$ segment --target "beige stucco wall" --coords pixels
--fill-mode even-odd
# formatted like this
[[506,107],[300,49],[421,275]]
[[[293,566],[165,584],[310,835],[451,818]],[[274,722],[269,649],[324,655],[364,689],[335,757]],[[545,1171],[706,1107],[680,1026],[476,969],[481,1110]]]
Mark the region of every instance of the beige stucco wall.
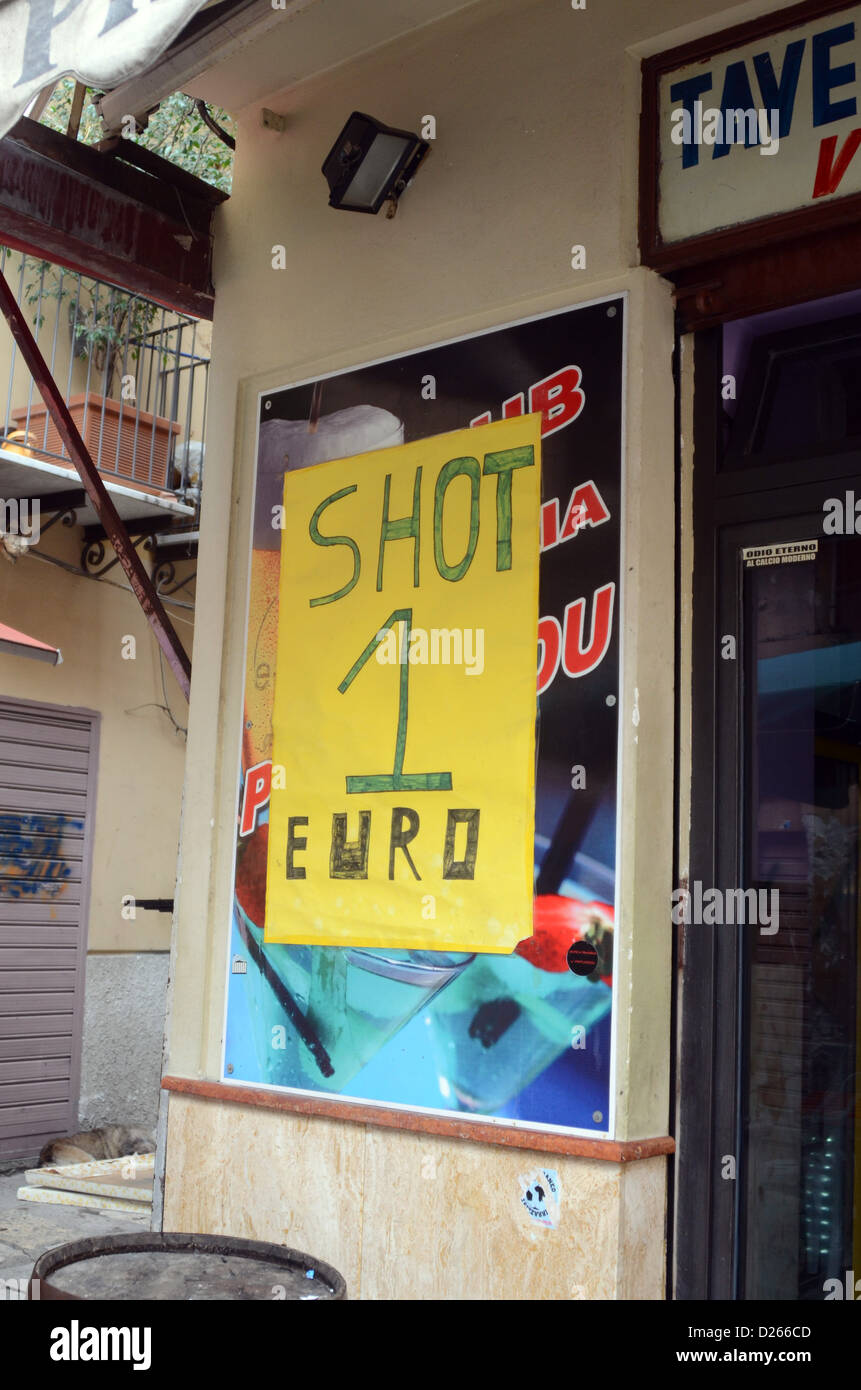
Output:
[[[669,285],[637,265],[636,186],[640,55],[686,39],[685,27],[715,29],[775,5],[749,5],[705,19],[695,0],[572,8],[555,0],[490,0],[286,92],[261,94],[261,103],[288,116],[285,136],[261,129],[258,105],[241,112],[234,196],[219,215],[216,249],[217,301],[198,608],[168,1063],[170,1072],[193,1078],[219,1076],[242,698],[242,672],[257,392],[619,290],[629,294],[621,732],[622,827],[616,1021],[616,1138],[623,1140],[667,1134],[669,1123],[673,754],[673,317]],[[364,1297],[524,1296],[524,1267],[517,1259],[479,1277],[466,1251],[470,1241],[526,1243],[512,1196],[528,1155],[319,1118],[297,1118],[173,1096],[167,1126],[165,1224],[176,1229],[228,1230],[283,1240],[332,1260]],[[567,1191],[590,1190],[601,1237],[581,1247],[576,1220],[545,1235],[531,1296],[568,1298],[573,1285],[603,1297],[663,1297],[664,1159],[620,1166],[584,1158],[555,1159]],[[437,143],[393,221],[330,211],[319,166],[348,113],[355,107],[414,130],[425,113],[437,117]],[[422,1178],[420,1158],[428,1156],[446,1179],[435,1186]],[[392,1224],[388,1199],[395,1184],[407,1214]],[[343,1189],[354,1204],[342,1223],[332,1219]],[[586,246],[587,269],[571,270],[573,244]],[[287,270],[270,268],[275,244],[286,246]],[[455,1211],[450,1194],[464,1184],[469,1212]],[[267,40],[288,46],[296,28]],[[387,1266],[393,1250],[403,1255],[396,1272]],[[315,1182],[315,1161],[330,1180]]]
[[[183,779],[184,741],[158,706],[164,704],[157,645],[136,598],[128,588],[119,565],[107,576],[111,583],[97,582],[29,555],[10,563],[0,555],[0,615],[12,626],[61,649],[63,662],[57,666],[0,653],[0,696],[89,709],[101,713],[88,947],[90,951],[165,950],[169,944],[170,915],[138,910],[134,921],[122,918],[123,895],[173,898]],[[39,549],[71,566],[79,566],[84,532],[57,524],[40,540]],[[180,724],[187,723],[187,706],[168,667],[165,679],[171,709]],[[187,610],[171,611],[182,640],[190,647],[192,628]],[[135,637],[135,659],[123,659],[123,640]],[[107,546],[105,562],[114,554]],[[187,564],[177,575],[190,572]]]
[[[174,892],[186,740],[157,706],[164,703],[157,644],[119,566],[101,584],[28,556],[13,565],[0,557],[0,614],[8,623],[62,649],[63,663],[58,667],[0,654],[0,695],[96,710],[102,715],[88,945],[91,952],[168,950],[171,915],[136,909],[135,919],[122,915],[123,895],[172,899]],[[39,260],[9,251],[2,267],[63,393],[100,392],[104,377],[86,360],[72,358],[67,309],[78,299],[77,275],[54,268],[42,272]],[[43,402],[5,324],[0,324],[0,427],[15,408],[43,409]],[[76,569],[80,566],[84,531],[55,524],[38,548]],[[191,398],[190,438],[202,438],[205,386],[200,375]],[[187,649],[191,649],[194,610],[168,605],[168,610]],[[175,719],[185,727],[188,707],[167,667],[165,682]],[[209,355],[211,324],[200,322],[195,339],[195,354]],[[157,310],[152,327],[171,329],[178,316]],[[122,643],[128,634],[136,639],[136,659],[122,659]],[[184,440],[189,398],[184,388],[179,405]],[[44,444],[43,425],[30,424],[34,449]],[[190,574],[195,566],[185,561],[177,566],[177,579]],[[115,397],[120,393],[120,366],[108,388]],[[175,595],[186,603],[194,598],[194,586]],[[187,329],[182,347],[191,350],[191,334]],[[83,307],[90,301],[86,292],[79,297]],[[106,545],[105,564],[114,557]],[[128,371],[138,369],[130,358]]]

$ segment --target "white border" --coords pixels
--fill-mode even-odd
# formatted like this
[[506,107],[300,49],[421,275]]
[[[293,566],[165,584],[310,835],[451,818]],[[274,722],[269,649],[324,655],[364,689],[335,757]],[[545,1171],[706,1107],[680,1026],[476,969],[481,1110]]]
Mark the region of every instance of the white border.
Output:
[[[617,620],[619,641],[617,702],[615,866],[614,881],[614,940],[615,954],[611,1000],[611,1038],[609,1068],[609,1116],[606,1130],[586,1129],[506,1117],[478,1115],[466,1110],[449,1110],[350,1096],[335,1091],[302,1089],[226,1076],[227,1023],[231,976],[230,936],[226,956],[226,978],[222,1027],[220,1084],[353,1105],[440,1118],[455,1123],[464,1119],[500,1128],[609,1141],[615,1140],[617,1087],[616,1078],[619,1018],[618,1007],[618,962],[620,946],[620,866],[622,859],[622,803],[625,622],[627,431],[629,293],[628,289],[424,345],[257,392],[254,451],[254,493],[251,504],[249,547],[244,601],[245,637],[243,648],[243,703],[249,639],[248,628],[254,521],[259,473],[259,440],[262,398],[387,363],[399,362],[415,355],[602,304],[622,302],[624,315],[622,341],[620,441],[619,560]],[[238,815],[242,781],[242,740],[240,736],[236,776],[236,799],[234,823]],[[232,852],[230,934],[233,927],[237,843]]]

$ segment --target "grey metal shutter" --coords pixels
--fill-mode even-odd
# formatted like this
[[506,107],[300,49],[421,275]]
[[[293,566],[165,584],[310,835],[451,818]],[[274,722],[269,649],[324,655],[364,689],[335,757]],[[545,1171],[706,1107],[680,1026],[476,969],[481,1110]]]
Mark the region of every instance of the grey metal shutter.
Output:
[[86,944],[94,811],[99,716],[92,712],[0,699],[0,1157],[31,1156],[49,1137],[77,1130]]

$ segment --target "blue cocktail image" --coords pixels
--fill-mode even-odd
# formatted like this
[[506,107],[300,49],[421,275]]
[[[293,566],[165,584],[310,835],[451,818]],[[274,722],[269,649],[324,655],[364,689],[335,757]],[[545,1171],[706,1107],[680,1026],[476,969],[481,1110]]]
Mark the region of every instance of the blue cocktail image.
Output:
[[[611,1010],[610,953],[613,913],[608,905],[555,897],[536,898],[536,933],[511,956],[481,955],[435,999],[429,1010],[439,1070],[460,1106],[473,1112],[491,1114],[503,1107],[569,1047],[583,1048],[589,1031]],[[595,967],[588,976],[574,974],[568,966],[568,951],[576,941],[595,944]]]
[[244,981],[261,1081],[272,1085],[340,1092],[370,1058],[441,990],[448,986],[476,959],[473,955],[278,944],[264,946],[262,933],[236,905],[236,923],[247,953]]

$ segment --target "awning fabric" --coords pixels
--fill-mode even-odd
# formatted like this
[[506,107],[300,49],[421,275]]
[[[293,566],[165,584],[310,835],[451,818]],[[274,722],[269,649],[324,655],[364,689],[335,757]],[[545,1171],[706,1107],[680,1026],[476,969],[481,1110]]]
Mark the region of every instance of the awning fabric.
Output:
[[7,654],[22,656],[44,661],[56,665],[62,663],[62,657],[59,649],[39,641],[7,625],[0,623],[0,655]]
[[163,51],[206,0],[0,0],[0,53],[3,59],[0,80],[0,137],[6,133],[40,91],[69,74],[92,88],[105,91],[143,72]]

